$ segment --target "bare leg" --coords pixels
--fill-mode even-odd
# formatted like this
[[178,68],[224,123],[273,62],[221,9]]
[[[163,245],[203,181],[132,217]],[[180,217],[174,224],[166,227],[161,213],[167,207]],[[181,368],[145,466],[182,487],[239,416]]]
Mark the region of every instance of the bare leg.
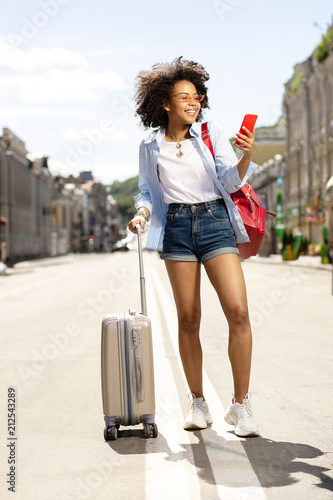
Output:
[[165,262],[170,281],[173,291],[178,317],[179,339],[179,350],[185,374],[190,391],[197,397],[203,397],[202,378],[202,351],[199,336],[200,321],[201,317],[200,294],[200,263],[196,262],[172,261],[165,260]]
[[229,343],[228,352],[233,374],[234,384],[235,401],[241,403],[248,392],[249,386],[251,364],[252,346],[252,337],[251,328],[249,320],[245,283],[242,269],[239,258],[236,254],[228,254],[218,256],[206,262],[205,267],[207,274],[217,293],[221,304],[229,325]]

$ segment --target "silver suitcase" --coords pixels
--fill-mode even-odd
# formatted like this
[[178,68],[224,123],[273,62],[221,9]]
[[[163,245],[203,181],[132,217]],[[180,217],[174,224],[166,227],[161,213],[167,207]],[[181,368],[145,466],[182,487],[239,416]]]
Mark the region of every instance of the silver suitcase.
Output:
[[155,420],[155,400],[153,354],[151,324],[150,320],[147,315],[144,272],[143,265],[141,234],[141,226],[137,225],[140,277],[141,307],[142,312],[138,313],[131,309],[127,312],[106,314],[102,323],[101,363],[102,398],[105,424],[104,435],[105,441],[115,440],[118,436],[118,430],[120,426],[132,426],[142,423],[145,437],[157,437],[158,432]]

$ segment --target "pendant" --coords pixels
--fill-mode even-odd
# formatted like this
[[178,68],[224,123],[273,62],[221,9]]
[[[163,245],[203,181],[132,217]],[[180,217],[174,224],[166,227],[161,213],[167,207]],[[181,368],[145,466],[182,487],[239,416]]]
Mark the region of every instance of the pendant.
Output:
[[176,146],[176,147],[179,151],[176,156],[179,158],[180,158],[185,154],[181,151],[182,145],[179,141]]

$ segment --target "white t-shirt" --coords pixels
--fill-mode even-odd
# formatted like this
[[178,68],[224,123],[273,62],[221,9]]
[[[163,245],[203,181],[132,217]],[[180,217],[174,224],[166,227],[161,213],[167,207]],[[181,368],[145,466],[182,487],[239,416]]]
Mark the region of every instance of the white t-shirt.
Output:
[[214,183],[204,167],[201,159],[194,145],[194,137],[181,142],[182,147],[180,151],[184,154],[181,158],[176,157],[179,151],[175,146],[179,143],[173,142],[167,142],[164,137],[160,144],[160,152],[158,161],[159,176],[165,203],[187,203],[191,204],[220,198],[221,196]]

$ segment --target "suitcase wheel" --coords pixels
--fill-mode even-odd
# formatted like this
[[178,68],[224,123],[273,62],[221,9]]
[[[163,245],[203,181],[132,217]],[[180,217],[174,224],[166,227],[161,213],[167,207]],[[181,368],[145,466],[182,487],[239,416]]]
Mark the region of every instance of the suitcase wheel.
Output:
[[146,438],[151,438],[149,437],[156,438],[158,435],[158,429],[156,424],[155,423],[153,424],[144,424],[144,434]]
[[105,441],[112,441],[117,439],[118,435],[118,427],[116,426],[112,426],[110,427],[106,427],[104,430],[104,437]]
[[158,436],[158,429],[157,424],[153,423],[151,427],[152,427],[152,437],[155,438]]

